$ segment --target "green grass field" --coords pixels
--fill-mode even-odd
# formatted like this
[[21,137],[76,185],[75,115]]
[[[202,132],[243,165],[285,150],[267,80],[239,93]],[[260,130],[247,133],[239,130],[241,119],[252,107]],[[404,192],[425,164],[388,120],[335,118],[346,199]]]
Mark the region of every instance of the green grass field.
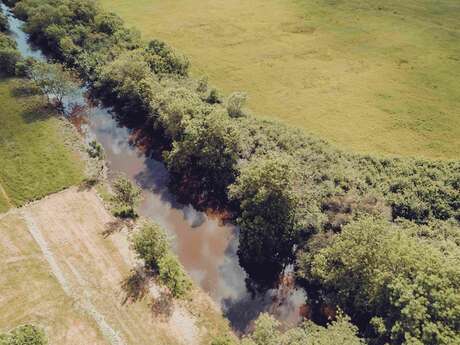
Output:
[[250,98],[250,107],[255,115],[273,119],[280,119],[293,126],[300,127],[341,147],[359,152],[421,156],[433,158],[460,158],[460,35],[460,3],[456,0],[250,0],[100,0],[107,9],[118,13],[131,25],[141,30],[145,38],[160,38],[170,43],[191,58],[195,75],[207,74],[211,82],[227,93],[236,90],[248,91]]
[[45,108],[40,96],[15,96],[14,90],[19,84],[19,80],[0,80],[0,213],[11,207],[21,206],[28,201],[34,200],[72,185],[80,183],[83,177],[83,164],[76,153],[72,152],[64,143],[67,139],[58,120]]

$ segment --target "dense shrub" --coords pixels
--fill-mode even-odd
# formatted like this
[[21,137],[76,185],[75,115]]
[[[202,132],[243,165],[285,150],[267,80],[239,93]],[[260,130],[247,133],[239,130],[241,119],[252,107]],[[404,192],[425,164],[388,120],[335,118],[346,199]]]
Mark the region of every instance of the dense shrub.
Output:
[[5,334],[0,334],[0,345],[47,345],[48,342],[43,331],[32,325],[24,325],[16,328],[10,332]]
[[135,209],[140,201],[142,192],[140,188],[136,185],[132,183],[129,179],[123,176],[119,176],[114,182],[112,187],[114,191],[114,194],[112,198],[113,208],[113,212],[115,216],[122,218],[134,218],[138,216]]
[[139,258],[143,260],[147,269],[158,274],[158,279],[162,285],[166,286],[174,297],[179,298],[186,296],[191,287],[191,282],[177,258],[171,251],[169,241],[165,232],[162,228],[155,224],[146,221],[141,227],[137,233],[133,237],[131,241],[133,248],[136,252]]
[[145,51],[145,57],[151,68],[155,73],[160,74],[176,74],[180,76],[187,76],[189,71],[190,63],[188,59],[184,56],[176,51],[165,43],[161,41],[157,40],[152,40]]
[[226,201],[227,187],[234,182],[237,172],[238,154],[240,141],[238,128],[236,123],[220,112],[215,111],[208,115],[196,115],[186,121],[181,139],[174,142],[171,151],[165,154],[165,160],[172,179],[177,181],[174,185],[180,185],[180,181],[187,180],[186,185],[203,199],[216,198],[221,201]]
[[[305,253],[310,257],[301,268],[302,274],[308,279],[319,281],[326,292],[325,300],[330,303],[337,304],[347,312],[351,313],[356,321],[366,330],[366,335],[375,340],[375,344],[456,344],[460,342],[459,326],[460,322],[460,250],[449,234],[449,225],[435,224],[435,228],[419,227],[409,223],[404,223],[399,226],[374,218],[367,218],[350,224],[326,246],[320,246],[316,253]],[[424,233],[436,235],[427,238],[420,237]],[[454,236],[458,241],[458,232]]]
[[240,228],[240,239],[239,254],[240,262],[252,276],[262,281],[268,278],[268,282],[273,281],[289,261],[293,253],[293,247],[298,237],[298,226],[296,222],[296,206],[298,198],[294,191],[295,167],[291,157],[287,156],[270,156],[258,158],[250,162],[241,169],[240,174],[235,184],[230,187],[230,197],[240,201],[240,217],[236,220]]
[[154,270],[158,270],[158,263],[163,256],[169,251],[169,241],[164,230],[157,225],[152,223],[145,223],[136,234],[132,237],[132,246],[139,258],[141,258],[149,269]]
[[7,76],[14,76],[16,73],[16,66],[21,60],[21,56],[17,48],[15,41],[13,40],[5,34],[0,32],[0,75]]
[[339,316],[338,320],[333,322],[327,327],[323,327],[307,322],[300,326],[291,329],[283,333],[280,329],[280,323],[271,316],[263,312],[256,321],[254,331],[249,335],[244,337],[242,341],[242,345],[340,345],[361,345],[365,343],[357,335],[357,329],[349,323],[349,319],[343,316]]
[[9,26],[8,19],[5,14],[0,11],[0,32],[5,32],[9,30]]
[[230,117],[241,117],[245,115],[243,108],[245,105],[247,100],[247,96],[246,93],[239,92],[235,92],[231,94],[230,94],[227,100],[226,108]]
[[19,52],[17,50],[13,49],[0,49],[0,74],[4,76],[14,76],[16,72],[16,64],[21,60],[21,56]]

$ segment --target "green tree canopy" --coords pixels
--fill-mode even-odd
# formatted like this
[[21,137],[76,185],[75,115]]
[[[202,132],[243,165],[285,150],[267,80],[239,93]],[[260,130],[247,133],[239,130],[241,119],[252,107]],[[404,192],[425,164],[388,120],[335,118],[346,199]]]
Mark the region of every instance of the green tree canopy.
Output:
[[326,300],[336,303],[354,318],[365,329],[368,336],[377,340],[377,344],[402,344],[451,345],[460,343],[460,249],[447,237],[442,240],[421,238],[415,235],[420,232],[416,225],[407,222],[402,226],[397,226],[384,220],[372,218],[364,218],[345,227],[341,233],[330,244],[311,257],[313,261],[310,267],[305,267],[305,275],[320,282],[326,294]]
[[259,280],[265,280],[265,274],[269,273],[270,279],[279,274],[284,265],[288,263],[292,257],[294,244],[297,238],[296,209],[298,198],[294,190],[296,169],[293,161],[289,156],[279,155],[275,156],[264,156],[251,161],[241,168],[240,173],[236,181],[230,188],[230,198],[240,202],[241,215],[237,220],[240,230],[240,242],[239,251],[240,261],[247,271]]

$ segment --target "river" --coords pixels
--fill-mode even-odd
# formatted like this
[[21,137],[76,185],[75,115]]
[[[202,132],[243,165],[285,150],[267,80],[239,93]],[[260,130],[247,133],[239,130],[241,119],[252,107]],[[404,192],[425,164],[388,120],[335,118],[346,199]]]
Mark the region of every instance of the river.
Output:
[[[278,289],[269,289],[266,293],[253,295],[246,286],[247,275],[239,264],[237,255],[238,241],[238,231],[234,226],[222,223],[219,219],[198,211],[191,205],[180,204],[168,189],[168,172],[163,163],[146,155],[143,150],[133,144],[133,131],[119,124],[109,109],[91,104],[85,97],[86,89],[81,87],[79,96],[66,103],[74,105],[78,104],[85,108],[85,120],[81,123],[87,142],[95,139],[103,146],[107,162],[111,172],[124,174],[139,185],[143,191],[143,200],[138,211],[143,216],[151,219],[162,226],[172,237],[173,248],[179,259],[196,284],[206,291],[221,308],[223,313],[229,319],[234,330],[241,334],[247,331],[252,321],[262,312],[270,312],[287,326],[296,325],[301,319],[300,311],[306,300],[303,290],[295,288],[291,279],[285,279]],[[18,48],[23,56],[45,61],[46,58],[39,49],[35,49],[28,40],[28,35],[21,30],[23,22],[14,17],[5,5],[1,4],[3,11],[8,15],[12,37],[17,41]]]

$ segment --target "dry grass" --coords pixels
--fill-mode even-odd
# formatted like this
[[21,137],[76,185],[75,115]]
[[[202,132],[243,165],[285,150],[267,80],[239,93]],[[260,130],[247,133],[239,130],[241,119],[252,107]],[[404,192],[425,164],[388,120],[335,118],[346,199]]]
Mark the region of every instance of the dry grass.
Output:
[[27,230],[27,226],[18,213],[6,215],[0,222],[0,289],[1,293],[0,302],[0,331],[5,331],[25,323],[31,323],[38,324],[45,328],[51,344],[66,344],[70,345],[93,344],[106,344],[93,321],[86,315],[76,308],[73,301],[66,295],[49,271],[47,264],[35,242]]
[[207,74],[211,82],[227,92],[238,90],[249,91],[251,109],[259,116],[282,120],[289,124],[325,138],[339,146],[361,152],[423,156],[434,158],[460,158],[460,89],[457,84],[460,77],[460,23],[458,19],[460,6],[457,0],[383,0],[379,1],[367,0],[251,0],[100,0],[107,8],[120,14],[131,25],[141,30],[146,38],[157,37],[166,40],[191,57],[195,75]]
[[[175,312],[168,318],[157,316],[151,309],[152,299],[149,295],[127,302],[123,282],[130,276],[134,261],[128,245],[126,233],[116,232],[107,237],[102,236],[106,226],[114,221],[94,191],[79,191],[74,188],[47,197],[20,210],[15,210],[0,219],[0,311],[0,332],[26,322],[32,322],[45,328],[52,344],[109,344],[84,307],[89,301],[94,308],[119,335],[125,344],[199,345],[209,341],[209,334],[226,329],[226,323],[201,292],[194,291],[194,301],[203,300],[189,309],[187,304],[175,304]],[[67,296],[51,271],[51,267],[29,233],[20,214],[27,214],[41,233],[70,291]],[[186,327],[195,325],[199,338],[194,342],[188,342]]]

